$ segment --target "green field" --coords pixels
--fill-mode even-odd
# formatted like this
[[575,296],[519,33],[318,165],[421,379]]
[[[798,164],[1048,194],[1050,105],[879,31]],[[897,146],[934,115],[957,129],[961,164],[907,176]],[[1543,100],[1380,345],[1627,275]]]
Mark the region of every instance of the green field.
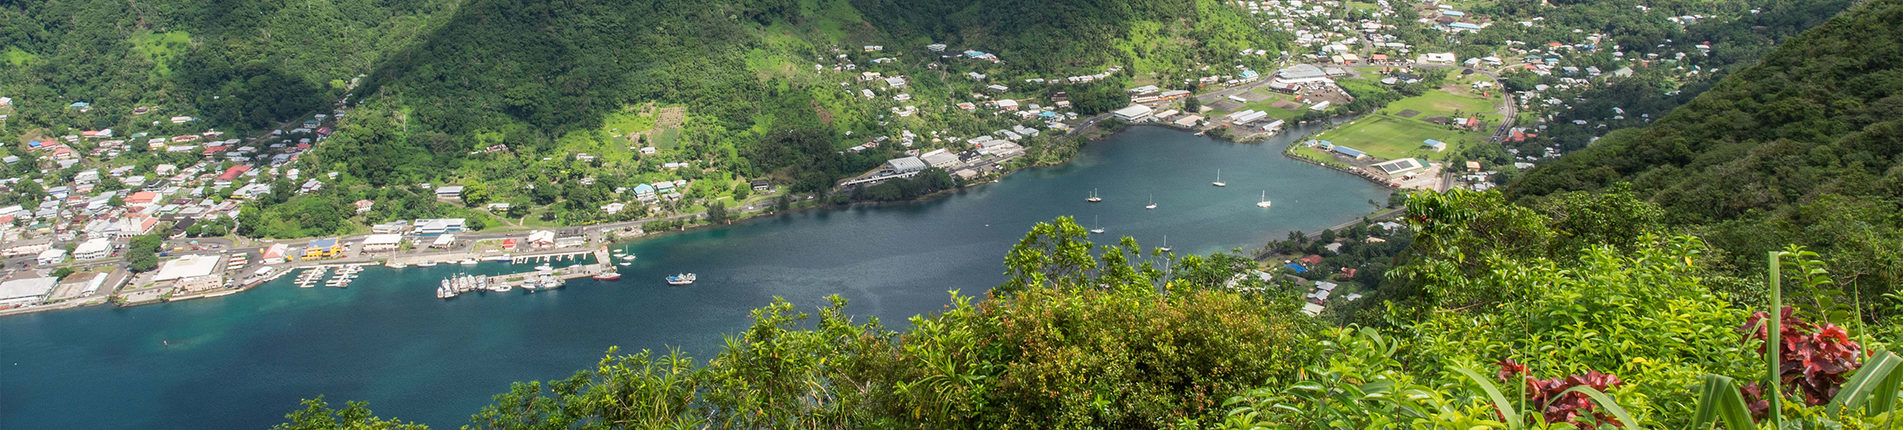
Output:
[[1433,116],[1444,116],[1450,118],[1478,115],[1490,122],[1497,122],[1499,117],[1496,113],[1495,101],[1485,98],[1469,97],[1436,90],[1418,96],[1405,98],[1391,103],[1381,111],[1394,115],[1406,110],[1414,110],[1421,113],[1412,119],[1419,120]]
[[1477,141],[1477,135],[1448,129],[1438,125],[1381,114],[1376,114],[1362,118],[1344,126],[1319,134],[1316,138],[1363,151],[1374,157],[1386,160],[1412,157],[1441,159],[1456,152],[1454,147],[1444,152],[1436,152],[1425,147],[1423,143],[1424,139],[1436,139],[1458,147],[1466,140]]

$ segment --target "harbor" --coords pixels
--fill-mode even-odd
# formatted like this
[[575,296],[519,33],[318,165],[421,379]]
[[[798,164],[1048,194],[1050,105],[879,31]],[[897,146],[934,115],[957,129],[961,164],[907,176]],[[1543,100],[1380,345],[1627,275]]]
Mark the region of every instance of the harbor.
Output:
[[[943,310],[951,290],[975,298],[1006,280],[1000,262],[1036,223],[1067,215],[1090,224],[1094,215],[1108,232],[1090,238],[1100,243],[1131,235],[1147,248],[1164,243],[1181,253],[1203,254],[1239,248],[1248,250],[1295,230],[1313,232],[1364,216],[1388,191],[1352,176],[1282,157],[1280,145],[1235,144],[1154,127],[1135,127],[1082,149],[1074,164],[1027,170],[935,200],[805,211],[624,242],[594,240],[582,247],[400,250],[377,256],[297,261],[276,265],[280,277],[238,295],[125,308],[99,306],[0,318],[8,367],[2,428],[269,428],[317,392],[329,399],[369,401],[382,414],[453,429],[516,381],[561,379],[600,361],[610,345],[625,353],[678,351],[708,360],[723,347],[722,336],[742,332],[752,325],[751,312],[783,297],[797,312],[815,312],[833,294],[850,301],[846,312],[899,328],[910,316]],[[586,253],[590,256],[545,261],[551,266],[599,265],[593,254],[605,245],[621,281],[572,278],[554,292],[487,293],[447,300],[433,297],[443,279],[461,273],[483,276],[531,272],[544,255]],[[368,264],[348,288],[298,288],[293,281],[310,266]],[[667,276],[698,272],[692,286],[668,287]],[[73,398],[117,405],[114,414],[100,414]],[[505,256],[537,260],[517,267],[492,259]],[[266,259],[255,256],[240,275],[253,273]],[[1210,186],[1218,167],[1228,187]],[[1274,209],[1258,208],[1265,189]],[[230,399],[245,399],[247,407],[231,408]],[[1084,201],[1094,187],[1102,202]],[[639,257],[630,261],[614,256],[616,250]],[[404,269],[385,268],[394,258]]]

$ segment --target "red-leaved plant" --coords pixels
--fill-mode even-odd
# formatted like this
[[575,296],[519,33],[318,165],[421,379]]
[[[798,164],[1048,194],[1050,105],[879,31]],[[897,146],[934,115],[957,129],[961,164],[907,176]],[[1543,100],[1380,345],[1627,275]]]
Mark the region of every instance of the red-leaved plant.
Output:
[[[1781,311],[1780,334],[1780,376],[1783,384],[1794,388],[1801,392],[1809,405],[1824,405],[1833,399],[1848,375],[1860,366],[1861,346],[1849,339],[1845,329],[1826,323],[1816,326],[1795,316],[1791,307],[1783,307]],[[1767,340],[1766,312],[1755,312],[1740,330],[1747,333],[1745,339]],[[1758,351],[1764,355],[1765,344],[1760,344]]]
[[1526,398],[1534,404],[1542,407],[1541,411],[1547,423],[1571,423],[1580,428],[1597,428],[1602,425],[1623,426],[1616,418],[1597,410],[1594,402],[1585,393],[1565,391],[1577,386],[1588,386],[1603,392],[1609,388],[1624,383],[1615,376],[1590,370],[1584,374],[1542,380],[1534,378],[1526,366],[1507,359],[1495,363],[1500,368],[1495,376],[1505,383],[1517,376],[1522,382]]

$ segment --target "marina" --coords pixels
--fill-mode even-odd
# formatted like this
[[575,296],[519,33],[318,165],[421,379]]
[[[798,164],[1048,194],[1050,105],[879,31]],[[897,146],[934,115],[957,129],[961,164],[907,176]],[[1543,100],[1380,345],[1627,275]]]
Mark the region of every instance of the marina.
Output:
[[[504,257],[506,260],[484,260],[491,261],[507,261],[512,264],[543,263],[526,272],[507,273],[498,275],[472,275],[460,273],[442,280],[437,291],[438,299],[447,299],[474,292],[507,293],[518,287],[529,293],[560,288],[570,279],[591,278],[599,280],[620,279],[607,247],[601,247],[591,251],[568,251]],[[579,264],[556,268],[546,263],[562,261],[580,261],[592,258],[593,263]]]

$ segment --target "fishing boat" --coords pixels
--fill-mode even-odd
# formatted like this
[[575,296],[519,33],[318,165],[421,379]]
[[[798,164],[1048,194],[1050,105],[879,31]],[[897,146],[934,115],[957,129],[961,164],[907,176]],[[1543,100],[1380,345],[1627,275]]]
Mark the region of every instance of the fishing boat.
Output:
[[1169,252],[1173,250],[1172,248],[1167,245],[1167,234],[1163,238],[1163,245],[1156,249],[1163,252]]
[[1153,195],[1152,193],[1149,200],[1149,204],[1144,208],[1147,209],[1154,209],[1158,206],[1154,203]]
[[637,256],[630,254],[624,254],[626,255],[621,255],[619,258],[625,261],[631,261],[637,258],[635,257]]
[[479,263],[479,261],[475,259],[471,258],[467,258],[459,261],[459,265],[475,265]]
[[505,293],[513,290],[514,286],[507,282],[498,280],[490,284],[490,290],[500,293]]
[[535,267],[534,269],[540,272],[547,272],[552,271],[552,266],[546,264],[542,264]]
[[1266,198],[1266,191],[1264,191],[1262,196],[1262,200],[1255,205],[1262,208],[1268,208],[1271,206],[1271,202]]
[[494,262],[508,262],[512,261],[512,256],[505,254],[501,255],[497,255],[485,257],[484,256],[483,261]]
[[457,296],[457,293],[452,288],[447,285],[448,284],[447,280],[444,280],[444,285],[439,287],[436,292],[437,298],[446,300]]
[[591,277],[596,280],[609,281],[616,280],[620,279],[622,275],[620,273],[612,271],[598,274]]
[[551,276],[542,276],[539,288],[543,290],[553,289],[562,287],[564,285],[564,281],[558,278]]
[[1089,230],[1090,233],[1095,234],[1103,234],[1106,230],[1097,222],[1097,218],[1093,215],[1093,224],[1097,226]]
[[433,260],[427,260],[417,264],[417,267],[435,267],[438,263]]
[[395,269],[400,269],[406,267],[406,264],[393,260],[387,260],[384,266],[388,268]]
[[618,264],[621,266],[629,266],[632,264],[629,262],[623,262]]
[[1103,200],[1098,196],[1096,189],[1093,189],[1090,196],[1085,201],[1095,203]]
[[678,286],[685,285],[692,285],[697,279],[697,275],[693,273],[685,273],[666,277],[666,282],[670,285],[674,285]]
[[1220,169],[1217,170],[1216,180],[1212,184],[1213,186],[1220,187],[1226,187],[1227,184],[1220,179]]

